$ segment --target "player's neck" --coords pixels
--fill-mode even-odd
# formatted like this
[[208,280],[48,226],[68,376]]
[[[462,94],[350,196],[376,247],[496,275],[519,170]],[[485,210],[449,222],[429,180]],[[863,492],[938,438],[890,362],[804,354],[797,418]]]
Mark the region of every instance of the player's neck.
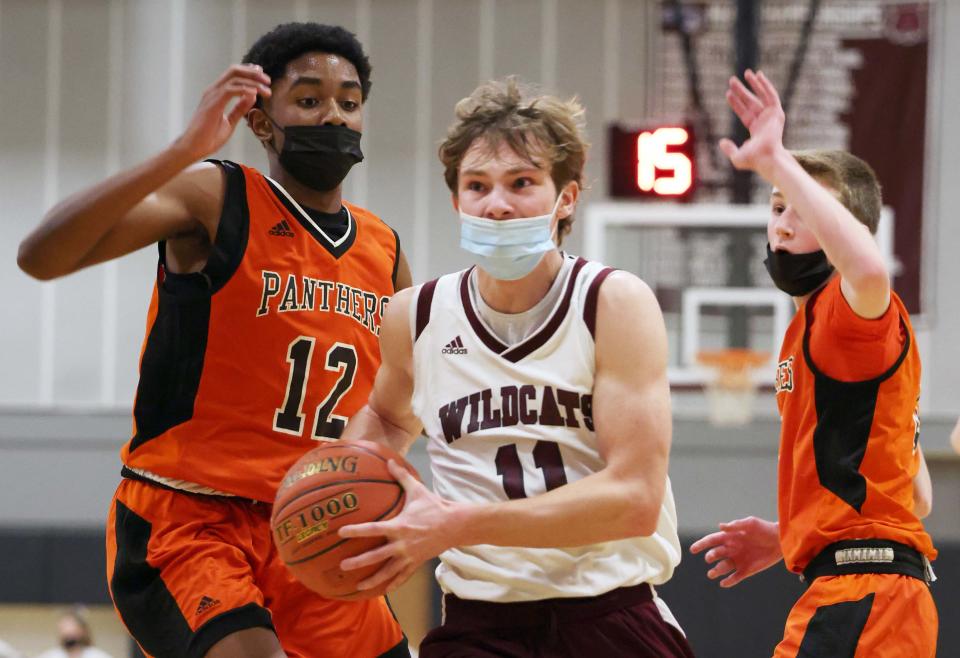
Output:
[[520,279],[509,281],[495,279],[482,269],[478,269],[478,290],[485,303],[495,311],[502,313],[521,313],[533,307],[547,294],[560,270],[563,262],[563,258],[558,248],[546,253],[531,273]]
[[293,198],[299,205],[330,214],[339,212],[342,206],[342,184],[330,191],[319,191],[302,184],[293,177],[281,166],[271,163],[270,174],[271,178],[279,183]]

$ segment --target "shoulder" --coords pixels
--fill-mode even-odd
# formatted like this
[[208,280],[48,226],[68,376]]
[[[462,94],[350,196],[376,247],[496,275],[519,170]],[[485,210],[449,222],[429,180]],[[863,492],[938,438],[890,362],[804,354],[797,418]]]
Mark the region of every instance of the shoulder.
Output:
[[358,222],[381,226],[392,232],[394,231],[385,221],[372,211],[344,200],[341,202],[350,212]]
[[415,302],[419,295],[422,286],[414,286],[412,287],[403,289],[395,293],[390,299],[387,309],[388,314],[395,314],[408,311]]
[[[659,305],[651,288],[641,279],[632,273],[621,270],[610,270],[608,275],[600,282],[597,294],[601,309],[606,307],[612,310],[619,308],[623,305],[633,306],[638,304],[645,307],[652,306],[659,309]],[[597,276],[598,280],[603,274],[604,270]]]
[[811,327],[817,333],[824,330],[832,332],[848,333],[858,336],[870,336],[879,337],[898,329],[900,317],[905,313],[905,309],[896,294],[891,292],[889,303],[885,311],[876,318],[865,318],[856,313],[844,294],[840,276],[835,276],[808,301],[808,312],[812,312]]
[[618,367],[634,367],[636,359],[642,357],[643,362],[651,364],[665,362],[666,348],[666,331],[659,304],[652,290],[643,280],[631,273],[618,270],[609,275],[603,282],[599,290],[594,333],[597,350],[598,365],[604,363]]
[[190,165],[165,186],[163,193],[172,195],[198,220],[207,228],[212,239],[216,234],[216,230],[222,211],[232,170],[227,166],[238,167],[232,163],[213,161],[205,161]]

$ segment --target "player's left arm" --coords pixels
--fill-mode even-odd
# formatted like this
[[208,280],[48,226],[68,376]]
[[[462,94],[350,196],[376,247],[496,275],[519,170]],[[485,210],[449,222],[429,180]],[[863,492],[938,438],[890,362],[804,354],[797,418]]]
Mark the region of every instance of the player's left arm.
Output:
[[406,580],[423,562],[454,546],[485,544],[533,547],[571,547],[652,534],[656,529],[665,490],[671,427],[668,381],[666,375],[666,333],[658,303],[649,288],[632,274],[617,272],[606,279],[600,288],[596,328],[596,364],[593,411],[598,447],[606,466],[601,471],[534,497],[487,504],[450,503],[431,492],[392,461],[389,468],[406,490],[407,502],[402,513],[389,521],[354,525],[340,530],[342,537],[385,536],[387,544],[341,563],[346,570],[385,562],[383,567],[358,586],[364,590],[389,591]]
[[416,300],[415,290],[407,288],[395,294],[387,306],[381,325],[380,338],[381,361],[367,404],[352,416],[339,440],[346,441],[362,439],[381,443],[404,455],[420,433],[422,425],[410,406],[413,389],[413,342],[408,318],[411,306]]
[[921,519],[927,517],[932,511],[933,500],[932,483],[928,467],[921,446],[917,446],[919,461],[919,466],[918,471],[913,480],[914,488],[914,514]]
[[398,251],[397,273],[395,287],[396,292],[409,288],[413,285],[412,274],[406,257],[404,252],[401,247]]
[[754,73],[748,70],[745,74],[750,90],[735,78],[731,78],[727,95],[728,102],[752,136],[739,148],[727,139],[721,140],[720,147],[736,168],[755,171],[780,191],[815,237],[829,260],[841,275],[841,288],[844,296],[856,314],[867,319],[880,317],[887,309],[890,299],[890,276],[878,245],[867,227],[857,220],[843,204],[804,169],[782,143],[783,128],[786,120],[777,91],[762,72]]

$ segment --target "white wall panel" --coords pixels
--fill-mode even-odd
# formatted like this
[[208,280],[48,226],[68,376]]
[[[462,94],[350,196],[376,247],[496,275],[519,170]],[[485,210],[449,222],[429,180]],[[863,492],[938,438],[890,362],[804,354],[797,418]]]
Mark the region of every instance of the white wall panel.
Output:
[[[62,198],[101,180],[106,173],[107,110],[109,79],[109,39],[105,38],[109,24],[110,4],[95,0],[63,3],[62,16],[63,25],[60,64],[60,103],[57,151],[57,196]],[[62,317],[55,323],[53,399],[58,403],[77,404],[94,404],[99,402],[100,336],[103,320],[103,272],[101,268],[91,268],[56,282],[56,314]]]
[[4,0],[0,6],[0,86],[4,90],[0,97],[0,169],[0,287],[4,292],[4,302],[0,306],[0,359],[3,375],[0,379],[0,400],[16,403],[28,403],[38,399],[40,392],[40,349],[42,284],[25,277],[15,265],[18,243],[38,221],[44,211],[45,149],[46,114],[47,38],[48,8],[46,2],[32,2],[25,0]]
[[[413,180],[416,137],[417,96],[416,91],[417,59],[417,0],[397,0],[388,3],[374,2],[370,18],[370,37],[365,45],[372,64],[372,89],[364,110],[364,134],[362,143],[365,159],[348,175],[348,181],[363,171],[366,181],[366,207],[382,218],[399,233],[402,247],[411,264],[416,262],[419,252],[428,245],[416,245],[413,239],[415,210]],[[423,278],[427,272],[415,272],[415,277]]]
[[495,3],[494,26],[494,77],[501,78],[508,75],[515,75],[526,82],[542,84],[541,53],[541,24],[542,0],[499,0]]

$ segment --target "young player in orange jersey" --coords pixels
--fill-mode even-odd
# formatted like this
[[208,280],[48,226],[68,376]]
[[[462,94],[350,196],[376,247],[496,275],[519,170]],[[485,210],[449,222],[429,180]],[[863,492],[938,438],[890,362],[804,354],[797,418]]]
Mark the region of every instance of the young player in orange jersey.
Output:
[[[284,24],[257,40],[241,65],[232,66],[206,91],[184,134],[156,156],[61,202],[21,245],[18,262],[29,275],[49,280],[158,242],[158,276],[149,312],[134,413],[134,435],[122,451],[123,477],[109,512],[107,574],[114,603],[125,624],[147,654],[160,658],[396,657],[409,655],[400,629],[382,597],[360,602],[326,601],[294,581],[273,547],[269,525],[270,506],[283,473],[319,439],[337,439],[346,422],[365,402],[379,364],[379,327],[388,298],[411,281],[395,232],[372,213],[342,201],[341,182],[361,155],[362,107],[370,88],[370,65],[354,35],[337,26]],[[270,176],[228,161],[196,162],[221,148],[244,116],[268,155]]]
[[752,136],[739,149],[727,139],[720,146],[736,168],[753,170],[773,185],[767,267],[777,286],[794,297],[798,311],[784,338],[776,378],[777,400],[782,421],[779,461],[779,524],[750,517],[720,525],[720,531],[700,539],[690,549],[714,565],[707,575],[727,588],[784,559],[789,570],[802,575],[809,588],[792,609],[774,657],[926,658],[935,656],[938,616],[929,588],[936,551],[920,520],[931,508],[931,485],[919,443],[918,399],[921,366],[907,311],[890,286],[890,276],[872,233],[876,231],[881,205],[879,185],[870,166],[844,151],[826,151],[792,154],[781,145],[785,119],[776,90],[762,73],[745,73],[752,92],[733,77],[726,99]]

